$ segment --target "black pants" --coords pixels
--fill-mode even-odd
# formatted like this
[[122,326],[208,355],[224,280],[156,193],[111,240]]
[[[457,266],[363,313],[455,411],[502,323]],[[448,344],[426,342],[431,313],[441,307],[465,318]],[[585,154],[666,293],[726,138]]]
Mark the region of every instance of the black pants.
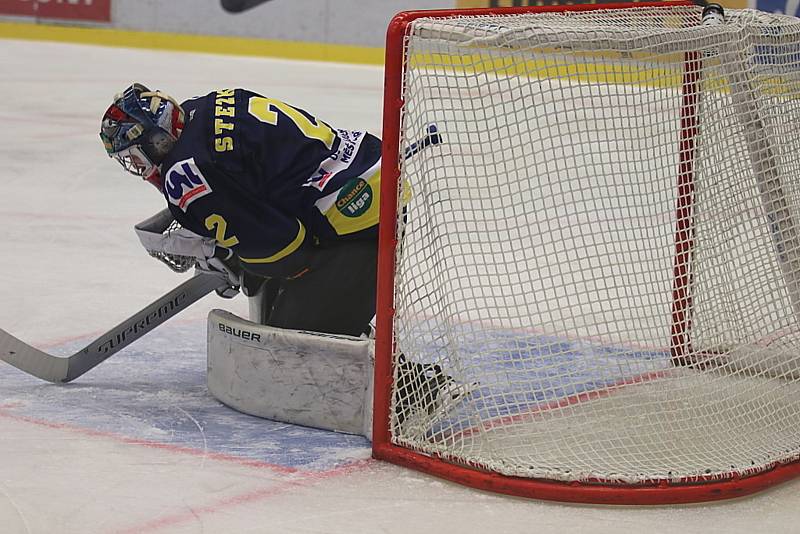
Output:
[[373,240],[344,241],[318,248],[315,252],[320,255],[314,263],[319,266],[310,272],[294,280],[270,279],[264,290],[264,304],[267,308],[265,324],[276,327],[357,336],[364,332],[369,322],[375,314],[377,267],[377,242]]

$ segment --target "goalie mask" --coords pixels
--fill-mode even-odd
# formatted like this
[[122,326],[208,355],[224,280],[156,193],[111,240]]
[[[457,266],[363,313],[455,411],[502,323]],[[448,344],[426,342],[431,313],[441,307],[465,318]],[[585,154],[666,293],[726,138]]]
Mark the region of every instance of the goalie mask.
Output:
[[184,125],[184,112],[180,105],[171,97],[157,91],[151,91],[143,85],[135,83],[121,94],[116,96],[113,103],[106,111],[102,120],[100,135],[109,156],[115,158],[127,171],[144,179],[163,191],[163,182],[160,175],[159,166],[174,145],[180,135]]

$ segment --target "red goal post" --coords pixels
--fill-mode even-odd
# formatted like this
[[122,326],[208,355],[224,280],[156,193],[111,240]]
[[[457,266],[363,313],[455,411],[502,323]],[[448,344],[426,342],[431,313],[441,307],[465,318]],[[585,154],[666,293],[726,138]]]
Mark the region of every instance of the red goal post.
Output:
[[[787,373],[785,356],[756,352],[756,358],[748,353],[748,358],[734,361],[733,355],[741,352],[739,346],[733,347],[717,341],[721,339],[727,344],[736,323],[705,310],[724,308],[733,297],[717,295],[721,290],[707,280],[712,275],[706,273],[719,268],[718,262],[706,258],[704,248],[700,259],[695,258],[695,248],[702,246],[714,251],[719,250],[719,243],[730,239],[729,233],[706,237],[706,233],[701,233],[699,246],[695,243],[695,226],[702,225],[702,232],[715,226],[712,223],[705,223],[705,212],[697,215],[695,173],[698,160],[702,165],[709,165],[708,160],[696,155],[700,117],[714,117],[714,96],[704,96],[709,102],[700,112],[698,107],[701,99],[699,86],[704,53],[710,50],[716,53],[718,42],[713,37],[703,52],[679,47],[669,53],[682,53],[683,65],[678,91],[674,95],[661,81],[646,81],[651,86],[646,92],[649,99],[655,93],[676,100],[676,116],[671,118],[680,125],[676,129],[672,147],[675,150],[674,165],[671,163],[673,196],[669,198],[670,220],[660,226],[669,227],[671,244],[669,252],[661,253],[666,256],[661,263],[669,263],[669,279],[657,279],[657,284],[662,286],[658,297],[643,293],[644,297],[657,299],[666,294],[668,339],[663,346],[652,347],[652,339],[636,340],[633,334],[619,335],[616,322],[608,332],[601,332],[597,322],[585,329],[594,335],[583,335],[578,326],[574,338],[568,328],[544,329],[533,337],[519,338],[518,317],[512,317],[515,327],[486,337],[499,336],[504,340],[513,337],[515,348],[526,344],[541,344],[532,358],[538,366],[542,360],[542,344],[549,344],[548,347],[558,345],[553,340],[565,336],[561,346],[568,345],[562,360],[547,361],[555,367],[570,365],[587,351],[581,352],[572,344],[578,338],[582,347],[592,345],[588,352],[607,351],[621,357],[609,365],[642,371],[608,375],[604,369],[599,376],[582,377],[580,383],[569,382],[568,377],[560,377],[561,383],[531,393],[527,397],[516,389],[512,396],[525,397],[526,408],[535,415],[515,411],[507,406],[487,408],[488,400],[480,399],[476,411],[488,411],[495,415],[488,419],[476,413],[467,413],[448,420],[446,416],[431,413],[437,409],[432,405],[423,410],[432,417],[422,432],[417,429],[404,436],[396,419],[393,399],[397,394],[393,386],[399,373],[394,364],[398,353],[408,349],[398,348],[397,328],[410,331],[410,336],[419,335],[435,340],[436,348],[430,350],[439,355],[435,362],[458,381],[476,379],[475,373],[460,372],[466,364],[450,359],[451,348],[442,348],[447,343],[439,338],[458,338],[458,344],[477,339],[481,343],[480,335],[474,332],[481,327],[483,318],[467,317],[464,323],[458,323],[463,317],[445,317],[440,325],[435,317],[438,313],[435,308],[430,311],[430,316],[419,321],[428,323],[437,321],[436,330],[417,330],[416,326],[398,325],[398,299],[397,278],[402,247],[399,235],[403,235],[406,228],[399,213],[400,183],[408,177],[400,177],[405,157],[412,143],[411,134],[404,131],[406,109],[412,97],[403,93],[408,88],[408,46],[413,24],[418,19],[449,19],[455,17],[515,16],[541,13],[611,13],[609,20],[619,18],[612,14],[624,12],[620,10],[652,10],[692,9],[690,2],[656,2],[401,12],[392,21],[387,32],[383,121],[380,250],[378,267],[376,362],[375,362],[374,426],[373,426],[373,457],[398,464],[475,488],[524,497],[585,503],[606,503],[606,504],[673,504],[728,499],[756,492],[799,475],[798,451],[800,451],[800,438],[783,427],[800,421],[800,415],[795,412],[781,420],[780,438],[787,437],[789,445],[781,446],[788,451],[782,457],[771,451],[757,468],[738,467],[727,472],[724,469],[710,468],[705,471],[694,467],[687,469],[686,473],[674,474],[671,470],[645,472],[639,463],[633,469],[632,474],[620,474],[618,478],[607,474],[620,466],[613,465],[599,474],[587,474],[590,470],[584,470],[573,477],[574,467],[561,467],[561,463],[569,461],[558,456],[554,461],[560,466],[552,471],[556,474],[551,478],[549,465],[542,469],[530,467],[531,476],[519,474],[525,467],[515,467],[503,473],[505,465],[511,463],[502,457],[504,452],[491,451],[501,457],[485,461],[477,455],[472,455],[461,452],[470,446],[480,449],[496,447],[494,444],[472,444],[473,434],[494,432],[496,428],[510,422],[509,427],[521,421],[536,427],[542,419],[554,420],[562,416],[569,417],[584,407],[590,407],[589,415],[579,414],[583,421],[597,415],[600,426],[606,423],[613,413],[622,414],[631,421],[635,416],[643,419],[666,417],[662,413],[638,415],[627,408],[612,404],[606,411],[596,411],[591,406],[606,401],[609,397],[626,397],[616,394],[623,389],[636,390],[637,388],[667,388],[687,396],[691,395],[693,381],[701,375],[704,382],[699,387],[708,387],[709,390],[698,397],[697,413],[700,413],[704,402],[713,394],[722,394],[755,375],[759,383],[752,387],[765,389],[754,393],[756,400],[741,400],[742,405],[760,414],[762,407],[756,405],[759,398],[774,395],[774,390],[789,383],[795,389],[798,381],[793,367]],[[455,169],[463,169],[465,164],[459,158],[474,158],[473,152],[465,151],[443,157],[430,167],[418,171],[446,178],[448,172],[456,172],[442,167],[449,162]],[[732,89],[719,89],[726,79],[736,81],[736,75],[730,72],[720,74],[718,65],[710,68],[705,92],[727,96],[741,90],[734,87]],[[783,299],[784,290],[774,290],[782,295],[775,299],[788,302],[783,306],[787,311],[776,328],[773,338],[790,329],[784,323],[793,323],[793,288],[788,289],[789,296]],[[794,275],[778,260],[771,259],[763,261],[777,266],[773,278],[784,281],[787,286],[792,281],[786,278]],[[751,161],[764,139],[749,135],[747,124],[742,135],[745,145],[750,142]],[[470,66],[454,66],[452,61],[445,59],[441,66],[426,65],[426,69],[448,71],[470,70]],[[649,409],[658,403],[635,390],[631,398]],[[455,126],[464,123],[464,110],[447,109],[443,113],[459,117],[450,121]],[[517,450],[526,444],[526,437],[508,438],[500,433],[500,438],[512,442],[510,449]],[[488,251],[477,248],[474,242],[461,242],[465,250],[477,250],[479,254],[498,254],[497,248]],[[642,441],[669,440],[669,422],[664,422],[663,435],[648,436]],[[694,412],[685,414],[684,419],[677,421],[676,435],[685,431],[685,420],[691,420]],[[800,345],[794,344],[792,336],[785,336],[780,339],[788,348],[784,352],[794,350]],[[445,145],[449,139],[463,139],[445,127],[441,132]],[[632,457],[642,456],[646,463],[647,449],[623,450]],[[732,421],[731,424],[753,425],[762,415],[753,415],[742,422]],[[792,211],[795,205],[766,208],[768,220],[772,213],[769,209]],[[592,83],[596,82],[597,76],[591,69],[582,74],[583,80],[593,78]],[[717,195],[717,185],[708,186],[701,195]],[[415,293],[405,301],[424,300],[417,289],[408,290]],[[683,398],[663,396],[663,403],[683,402]],[[619,440],[626,443],[637,442],[638,436],[626,435]],[[741,115],[744,104],[734,98],[733,107]],[[443,189],[434,197],[440,200],[453,192]],[[447,84],[431,92],[457,91]],[[502,79],[510,72],[512,76],[516,67],[512,67],[495,77]],[[575,437],[567,431],[563,439],[567,448],[572,445],[567,441]],[[728,407],[721,407],[719,418],[729,417]],[[758,345],[749,338],[739,344],[745,347]],[[673,367],[650,366],[650,362],[657,360]],[[409,207],[409,218],[415,217],[414,199]],[[581,450],[592,450],[592,442],[580,446],[577,456]],[[457,332],[442,332],[442,328],[451,328],[455,320]],[[786,164],[795,174],[792,176],[799,179],[794,163]],[[764,218],[764,212],[752,215],[754,222]],[[555,436],[556,430],[546,428],[541,433]],[[652,308],[665,309],[665,303],[660,300]],[[561,295],[546,303],[548,307],[561,300]],[[522,176],[519,167],[511,166],[516,177]],[[473,86],[458,90],[468,92],[477,90]],[[469,289],[471,296],[481,293],[478,289]],[[497,309],[486,310],[487,315],[497,314]],[[538,328],[540,325],[532,323],[523,328]],[[762,180],[756,163],[756,180]],[[763,415],[763,418],[772,421],[774,414]],[[721,429],[723,436],[731,432],[730,428]],[[623,230],[613,229],[614,235],[622,235]],[[470,355],[471,358],[490,358],[484,355]],[[626,60],[625,52],[613,52]],[[608,187],[623,187],[609,181]],[[472,301],[461,301],[461,306],[468,306]],[[755,319],[760,329],[764,319]],[[418,185],[413,183],[410,189],[415,193]],[[458,287],[460,291],[462,282],[446,287]],[[500,465],[499,469],[491,467],[493,461]],[[652,330],[664,331],[663,324]],[[489,344],[497,344],[497,337],[491,339]],[[514,124],[515,133],[523,124]],[[475,224],[479,219],[470,219],[468,223]],[[580,283],[596,282],[587,278]],[[767,179],[779,180],[779,177],[767,176]],[[793,190],[785,194],[793,199]],[[441,38],[447,37],[447,31],[442,31]],[[560,85],[555,91],[566,92]],[[647,345],[646,349],[629,347]],[[551,375],[547,379],[551,385],[554,380]],[[615,305],[609,302],[600,303],[612,307]],[[614,437],[603,439],[610,444]],[[631,68],[629,63],[623,63],[625,69]],[[649,363],[643,364],[637,358],[642,358]],[[553,31],[551,25],[542,31]],[[745,171],[734,169],[740,176]],[[762,188],[761,202],[766,196]],[[424,357],[418,355],[422,363],[426,363]],[[760,296],[753,301],[761,304]],[[555,410],[556,416],[551,417],[549,413]],[[725,128],[735,127],[725,122]],[[574,190],[586,195],[586,190]],[[483,221],[482,224],[492,224],[493,221]],[[774,241],[776,232],[770,229]],[[780,282],[770,282],[770,288]],[[731,290],[731,296],[741,290]],[[784,373],[774,379],[774,373]],[[696,293],[702,292],[700,298],[695,298]],[[639,329],[639,325],[634,325],[631,330]],[[428,52],[433,57],[439,52]],[[602,146],[613,146],[609,141]],[[695,328],[695,339],[690,339]],[[411,275],[403,273],[404,280]],[[706,453],[701,451],[697,454],[701,457]],[[731,355],[730,362],[723,358]],[[459,329],[470,331],[466,335]],[[517,358],[519,349],[512,355]],[[568,273],[573,280],[575,273]],[[664,453],[661,449],[654,456]],[[719,373],[727,376],[719,379]],[[782,381],[776,387],[775,380]],[[422,107],[418,102],[411,105]],[[582,235],[581,243],[587,242]],[[517,233],[519,228],[510,228]],[[772,366],[764,371],[763,366]],[[476,381],[483,382],[479,375]],[[700,23],[697,7],[698,27]],[[418,245],[422,248],[431,244]],[[708,60],[710,66],[715,60]],[[414,354],[407,354],[413,360]],[[796,91],[794,85],[789,90]],[[552,309],[547,310],[552,317]],[[646,321],[648,314],[643,312]],[[745,184],[749,178],[742,179]]]

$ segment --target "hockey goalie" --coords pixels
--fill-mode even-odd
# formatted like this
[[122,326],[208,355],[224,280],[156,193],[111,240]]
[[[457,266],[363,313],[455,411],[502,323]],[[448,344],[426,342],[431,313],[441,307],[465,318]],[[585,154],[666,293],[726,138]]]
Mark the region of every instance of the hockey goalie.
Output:
[[[169,208],[135,227],[144,248],[178,272],[195,268],[225,277],[227,283],[216,290],[222,297],[232,297],[242,290],[250,299],[250,321],[218,309],[208,315],[209,389],[222,402],[244,412],[287,422],[369,436],[371,427],[372,342],[370,325],[375,314],[381,140],[367,132],[336,129],[301,109],[244,89],[219,90],[181,103],[165,94],[135,83],[115,98],[103,117],[100,135],[108,154],[130,172],[157,187]],[[417,389],[416,398],[446,396],[451,400],[461,395],[440,367],[402,359],[398,369],[407,388]],[[407,401],[395,407],[403,421],[415,407]],[[426,141],[439,142],[434,128]]]

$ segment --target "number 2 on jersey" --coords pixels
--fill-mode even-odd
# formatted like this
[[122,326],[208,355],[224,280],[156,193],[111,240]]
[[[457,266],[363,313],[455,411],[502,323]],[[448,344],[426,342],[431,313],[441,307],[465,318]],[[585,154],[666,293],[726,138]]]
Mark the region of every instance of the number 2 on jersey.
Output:
[[239,243],[238,239],[234,234],[226,238],[227,225],[227,221],[221,216],[217,214],[212,214],[205,219],[205,225],[208,230],[215,231],[215,238],[220,245],[224,247],[229,248]]
[[276,109],[293,121],[296,126],[306,137],[321,141],[330,150],[335,139],[335,134],[331,128],[323,122],[310,119],[293,107],[283,102],[270,98],[254,96],[250,98],[248,112],[261,121],[273,125],[278,125],[278,113]]

